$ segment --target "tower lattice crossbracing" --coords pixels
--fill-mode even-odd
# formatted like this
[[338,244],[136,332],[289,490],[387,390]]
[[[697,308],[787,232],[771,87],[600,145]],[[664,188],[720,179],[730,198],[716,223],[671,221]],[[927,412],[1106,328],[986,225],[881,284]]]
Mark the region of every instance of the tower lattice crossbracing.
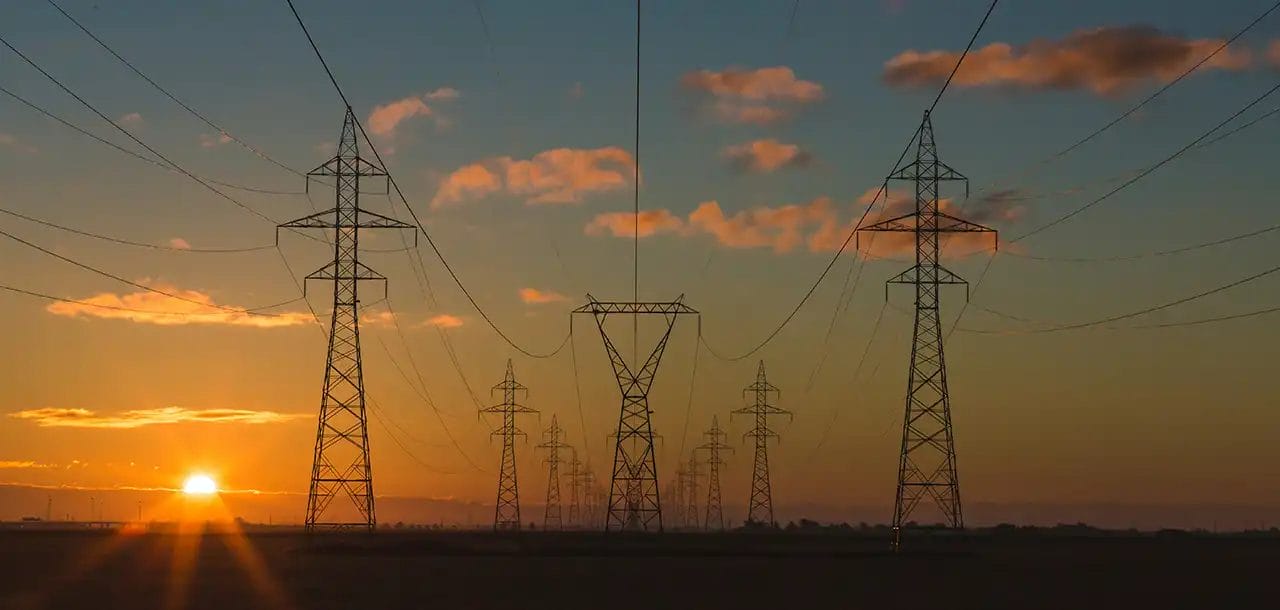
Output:
[[536,413],[534,409],[525,406],[519,401],[527,395],[529,389],[516,381],[512,363],[508,359],[504,380],[492,388],[491,393],[495,394],[501,392],[503,402],[480,410],[480,414],[495,414],[501,416],[501,423],[490,435],[501,437],[503,446],[494,516],[494,530],[521,530],[521,519],[515,448],[515,437],[526,435],[516,426],[516,415]]
[[776,525],[773,507],[768,455],[768,443],[770,438],[778,438],[778,434],[768,426],[769,417],[783,415],[791,417],[791,412],[780,408],[772,402],[780,397],[780,390],[767,381],[764,362],[760,361],[755,382],[745,388],[742,392],[753,400],[752,404],[732,412],[732,415],[745,415],[753,418],[753,427],[744,434],[744,438],[751,437],[754,442],[754,461],[750,497],[748,507],[747,523],[771,526]]
[[711,428],[702,435],[707,439],[704,443],[695,449],[707,452],[706,463],[708,467],[708,490],[703,525],[706,530],[725,530],[722,502],[722,497],[720,479],[720,466],[724,463],[720,453],[725,450],[732,452],[732,448],[723,442],[727,434],[718,426],[718,418],[713,416]]
[[915,189],[915,210],[908,214],[875,223],[859,230],[865,231],[914,233],[916,265],[891,279],[889,283],[914,285],[915,291],[914,327],[900,455],[897,489],[892,526],[893,548],[901,544],[902,529],[919,503],[927,497],[938,507],[947,526],[963,528],[963,518],[945,363],[939,292],[942,285],[968,285],[964,280],[941,265],[940,233],[991,233],[992,229],[960,219],[941,210],[940,183],[950,181],[963,181],[968,189],[968,178],[939,160],[930,115],[926,112],[917,135],[915,160],[891,173],[887,179],[913,182]]
[[304,279],[333,282],[332,319],[328,334],[328,350],[305,522],[305,530],[359,528],[371,530],[377,527],[368,436],[359,328],[359,286],[361,281],[387,279],[358,260],[360,230],[376,228],[411,229],[416,227],[359,208],[361,178],[387,176],[383,168],[360,157],[354,115],[348,106],[336,156],[307,175],[334,178],[337,203],[334,208],[279,225],[286,229],[327,229],[333,231],[333,261]]
[[[562,512],[559,466],[563,460],[560,456],[560,449],[573,449],[562,441],[566,432],[558,424],[557,417],[553,415],[551,425],[544,432],[544,441],[537,447],[548,451],[548,456],[545,461],[548,466],[548,477],[546,498],[544,506],[544,518],[543,529],[548,530],[561,530],[565,525]],[[570,512],[570,524],[575,516],[577,499],[576,488],[571,492],[572,500]],[[576,472],[576,455],[571,462],[571,481]]]

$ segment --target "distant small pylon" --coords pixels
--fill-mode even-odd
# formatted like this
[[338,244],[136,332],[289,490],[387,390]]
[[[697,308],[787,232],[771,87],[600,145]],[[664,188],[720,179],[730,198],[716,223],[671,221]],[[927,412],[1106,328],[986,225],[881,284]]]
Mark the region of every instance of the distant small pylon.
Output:
[[727,434],[718,426],[718,418],[713,416],[712,427],[703,435],[708,440],[695,449],[706,451],[708,456],[706,462],[708,466],[708,490],[704,524],[705,529],[725,530],[725,526],[723,512],[719,471],[723,460],[720,454],[723,450],[733,451],[732,447],[723,442]]
[[569,461],[570,501],[566,525],[572,528],[583,527],[582,517],[581,494],[579,493],[583,473],[581,469],[581,463],[577,455],[576,450],[572,450],[571,457]]
[[680,510],[681,520],[684,526],[689,529],[697,529],[701,528],[698,512],[697,502],[699,467],[695,450],[682,470],[682,479],[681,483],[683,503]]
[[517,414],[537,413],[536,411],[519,403],[518,399],[521,394],[527,396],[528,389],[516,381],[511,360],[508,359],[504,381],[494,386],[490,392],[502,391],[503,401],[499,404],[479,410],[479,414],[498,414],[502,416],[502,423],[498,428],[491,432],[491,436],[501,436],[503,440],[503,449],[495,509],[494,530],[519,530],[521,526],[519,497],[514,444],[515,436],[527,436],[516,427],[515,419]]
[[[547,494],[545,504],[543,530],[562,530],[564,525],[562,517],[559,471],[559,465],[561,461],[559,450],[563,448],[572,448],[562,442],[564,431],[558,424],[557,417],[553,415],[550,427],[544,433],[544,442],[537,446],[548,451],[546,462],[548,466],[548,473]],[[576,505],[576,492],[574,492],[574,502]]]
[[778,434],[768,427],[768,416],[783,415],[791,416],[790,412],[782,409],[771,403],[771,398],[780,396],[780,390],[766,380],[764,363],[760,360],[756,381],[744,389],[744,394],[751,394],[755,403],[731,413],[754,416],[754,427],[743,436],[754,438],[755,452],[753,472],[747,522],[772,526],[776,526],[773,509],[768,457],[768,438],[778,438]]

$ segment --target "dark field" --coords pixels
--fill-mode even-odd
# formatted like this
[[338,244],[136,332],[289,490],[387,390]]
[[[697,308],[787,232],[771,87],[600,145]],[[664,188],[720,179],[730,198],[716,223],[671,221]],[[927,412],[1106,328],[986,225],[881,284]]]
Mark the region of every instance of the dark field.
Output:
[[660,538],[609,538],[594,534],[531,534],[504,537],[473,533],[390,533],[373,536],[324,536],[310,545],[300,534],[275,532],[194,536],[81,531],[0,531],[0,607],[4,609],[293,608],[301,610],[431,608],[781,608],[1006,608],[1024,610],[1055,608],[1280,608],[1275,580],[1280,558],[1280,539],[1172,536],[1085,538],[1020,536],[918,541],[899,555],[887,553],[883,537],[780,534],[667,534]]

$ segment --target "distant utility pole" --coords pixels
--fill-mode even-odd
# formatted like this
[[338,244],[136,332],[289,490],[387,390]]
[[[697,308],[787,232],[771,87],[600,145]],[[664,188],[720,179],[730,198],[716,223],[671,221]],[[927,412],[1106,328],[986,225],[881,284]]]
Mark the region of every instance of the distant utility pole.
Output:
[[701,526],[697,507],[698,479],[700,475],[698,468],[698,463],[695,450],[691,455],[682,472],[683,479],[680,484],[684,501],[680,509],[683,525],[689,529],[697,529]]
[[711,428],[702,435],[708,440],[694,450],[705,450],[708,456],[706,462],[708,466],[708,491],[704,522],[704,527],[709,530],[714,529],[721,530],[725,529],[723,512],[719,471],[722,463],[721,451],[733,451],[732,447],[723,442],[727,435],[718,425],[718,418],[714,416]]
[[[559,473],[559,465],[562,461],[559,451],[564,448],[573,449],[568,445],[562,442],[564,431],[558,424],[556,416],[553,415],[550,427],[544,433],[544,442],[537,446],[547,450],[548,478],[543,529],[548,530],[561,530],[565,526],[562,517],[560,478]],[[576,503],[576,492],[573,492],[573,502]]]
[[789,419],[792,415],[790,411],[784,410],[771,403],[771,399],[780,398],[780,390],[766,380],[764,361],[760,361],[756,381],[743,390],[744,395],[752,395],[755,403],[734,411],[730,415],[748,415],[754,417],[754,427],[744,434],[744,438],[750,437],[754,438],[754,463],[747,522],[775,526],[772,502],[768,455],[768,441],[770,437],[778,438],[778,434],[767,426],[769,416],[786,415]]
[[[311,177],[332,177],[335,181],[335,207],[278,226],[277,236],[280,228],[333,230],[333,261],[303,280],[322,280],[333,284],[332,318],[328,334],[328,351],[308,496],[305,531],[310,533],[320,529],[376,529],[376,518],[370,461],[359,325],[359,285],[361,281],[376,280],[386,283],[386,278],[358,260],[359,230],[376,228],[407,229],[415,227],[360,208],[361,178],[385,178],[387,174],[383,168],[360,157],[354,113],[347,107],[336,156],[307,174],[308,188]],[[336,498],[339,506],[330,505]]]
[[480,414],[498,414],[502,416],[502,422],[498,428],[491,432],[491,436],[502,436],[503,447],[495,509],[494,530],[521,530],[519,497],[514,442],[515,436],[526,436],[516,425],[516,415],[521,414],[537,413],[536,411],[523,405],[518,402],[521,397],[527,397],[527,388],[516,381],[511,360],[508,359],[504,381],[494,386],[490,393],[502,392],[503,398],[502,403],[479,410]]
[[45,521],[47,522],[52,520],[52,495],[48,493],[47,498],[45,517]]
[[891,284],[910,284],[915,286],[915,310],[913,338],[892,530],[892,544],[896,550],[901,544],[902,528],[919,502],[927,497],[937,505],[950,527],[964,528],[946,374],[939,294],[941,285],[967,285],[966,281],[942,266],[939,239],[940,233],[994,233],[993,229],[966,221],[941,211],[940,183],[946,181],[964,181],[968,192],[968,179],[938,159],[930,113],[926,111],[917,134],[916,160],[890,173],[885,182],[896,180],[913,182],[915,189],[915,212],[863,227],[860,231],[914,233],[916,265],[887,281]]

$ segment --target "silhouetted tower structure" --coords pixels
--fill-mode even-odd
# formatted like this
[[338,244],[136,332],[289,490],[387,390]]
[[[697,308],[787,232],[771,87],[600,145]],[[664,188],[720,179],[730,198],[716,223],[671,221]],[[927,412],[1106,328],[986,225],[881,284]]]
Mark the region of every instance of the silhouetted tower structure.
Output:
[[684,527],[690,529],[697,529],[701,527],[697,504],[698,480],[700,476],[699,467],[695,451],[690,457],[687,463],[682,468],[680,484],[682,501],[680,508],[681,521]]
[[938,159],[930,113],[926,111],[917,135],[915,160],[891,173],[885,181],[898,180],[913,182],[915,189],[915,210],[905,215],[878,222],[858,230],[865,231],[915,233],[915,266],[888,280],[888,284],[909,284],[915,286],[915,317],[892,531],[894,549],[900,545],[903,526],[919,502],[927,497],[935,503],[950,527],[963,528],[963,518],[945,365],[939,293],[942,285],[960,284],[967,286],[967,282],[941,265],[940,233],[994,233],[993,229],[960,219],[941,210],[940,187],[941,182],[964,181],[968,195],[968,179]]
[[[588,294],[588,303],[574,310],[574,314],[591,314],[598,325],[622,398],[619,422],[615,435],[615,449],[605,524],[606,531],[662,531],[663,527],[654,442],[648,396],[656,375],[659,363],[678,317],[685,314],[698,314],[695,310],[682,303],[682,296],[671,302],[601,302]],[[630,316],[636,329],[640,316],[660,316],[665,323],[665,330],[645,361],[628,364],[609,336],[605,324],[610,315]]]
[[778,438],[778,434],[769,427],[768,420],[770,416],[786,415],[790,419],[791,413],[774,405],[772,401],[780,397],[780,390],[767,381],[764,364],[760,360],[756,381],[743,390],[744,395],[750,395],[755,402],[750,405],[734,411],[730,415],[745,415],[754,417],[753,427],[744,434],[744,439],[750,437],[754,439],[754,462],[747,522],[772,526],[776,524],[773,511],[768,456],[768,442],[770,438]]
[[705,510],[704,527],[709,530],[714,529],[725,530],[720,479],[720,467],[723,463],[721,456],[722,451],[733,451],[732,447],[723,442],[727,435],[718,425],[718,418],[713,416],[712,427],[703,434],[707,441],[695,449],[707,452],[708,478],[708,492]]
[[581,463],[575,450],[570,446],[571,456],[568,462],[569,466],[570,496],[569,508],[566,521],[566,525],[571,528],[581,526],[582,514],[581,497],[579,493],[582,472],[581,467]]
[[528,389],[516,381],[511,360],[507,360],[504,381],[492,387],[491,393],[502,392],[503,399],[501,403],[480,410],[479,414],[499,414],[502,420],[498,428],[491,432],[491,437],[498,436],[502,437],[503,447],[495,507],[494,530],[519,530],[521,526],[520,508],[514,440],[518,436],[527,436],[516,425],[516,416],[520,414],[536,413],[536,411],[520,403],[521,398],[527,397]]
[[359,286],[361,281],[376,280],[386,283],[386,278],[358,261],[359,229],[387,228],[412,229],[416,227],[360,208],[361,178],[386,178],[383,168],[360,157],[354,115],[348,106],[336,155],[307,174],[308,187],[311,177],[329,177],[335,180],[335,207],[280,225],[278,229],[321,229],[333,231],[333,261],[306,277],[304,281],[321,280],[333,283],[332,319],[328,334],[328,347],[305,522],[305,530],[363,528],[371,531],[377,526],[370,461],[359,329]]
[[[548,451],[548,456],[545,461],[548,466],[548,478],[546,498],[544,509],[544,519],[543,528],[547,530],[561,530],[565,526],[562,516],[561,493],[559,466],[562,461],[559,451],[570,446],[562,442],[564,431],[558,424],[557,417],[553,415],[550,427],[544,433],[544,442],[537,447]],[[573,492],[574,501],[576,504],[576,492]]]

